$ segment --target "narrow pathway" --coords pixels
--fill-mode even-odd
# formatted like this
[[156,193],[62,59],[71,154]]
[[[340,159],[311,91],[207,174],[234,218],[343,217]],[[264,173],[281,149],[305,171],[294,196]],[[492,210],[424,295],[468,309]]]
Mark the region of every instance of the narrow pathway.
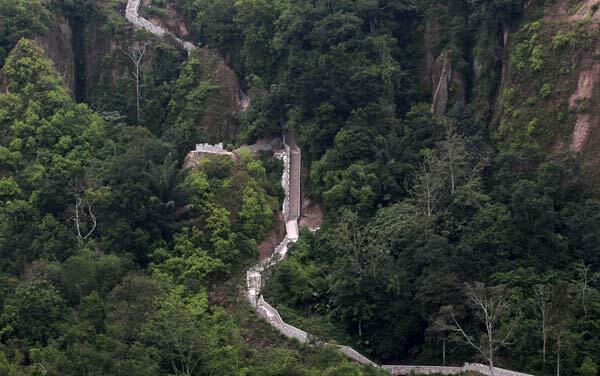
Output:
[[[139,27],[147,30],[151,33],[157,36],[161,37],[170,33],[167,30],[159,26],[153,24],[149,21],[139,16],[139,8],[141,4],[142,0],[128,0],[126,11],[126,19],[133,24]],[[189,42],[183,40],[173,35],[170,35],[190,54],[196,47],[195,45]]]
[[[302,343],[312,342],[322,344],[327,344],[306,332],[284,322],[278,311],[266,302],[262,294],[262,288],[264,284],[264,273],[286,258],[290,245],[298,241],[299,235],[298,220],[300,216],[301,204],[301,150],[297,145],[292,133],[288,133],[283,136],[283,150],[275,151],[275,157],[283,161],[284,167],[282,178],[282,184],[285,194],[282,211],[286,226],[286,236],[274,250],[270,257],[253,266],[247,271],[246,278],[247,298],[253,309],[283,335],[289,338],[297,340]],[[456,375],[466,371],[474,371],[484,375],[492,375],[487,365],[465,363],[464,367],[378,365],[349,346],[332,345],[349,358],[359,363],[385,369],[393,375],[431,374]],[[167,34],[166,30],[138,16],[138,11],[142,0],[128,0],[126,11],[126,18],[135,25],[143,28],[158,36],[163,36]],[[527,374],[498,368],[494,368],[493,376],[534,376]],[[189,53],[196,48],[193,44],[174,37]],[[222,151],[222,146],[200,145],[200,149],[218,152]]]

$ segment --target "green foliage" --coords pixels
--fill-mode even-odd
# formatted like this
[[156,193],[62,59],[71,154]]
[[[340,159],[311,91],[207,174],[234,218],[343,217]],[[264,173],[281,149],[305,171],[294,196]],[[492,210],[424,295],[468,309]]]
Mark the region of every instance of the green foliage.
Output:
[[518,43],[511,57],[511,59],[516,68],[521,71],[529,70],[535,72],[542,70],[544,63],[544,54],[543,47],[540,43],[540,36],[538,32],[541,27],[541,21],[535,21],[530,24],[523,27],[523,31],[530,37]]
[[207,81],[202,81],[200,75],[200,69],[204,63],[199,56],[193,54],[182,69],[181,73],[174,86],[174,93],[168,105],[169,114],[167,120],[166,128],[162,130],[164,138],[174,144],[179,156],[183,156],[205,137],[202,130],[198,125],[205,113],[208,98],[210,94],[216,91],[218,87]]
[[549,83],[544,83],[540,89],[540,96],[545,99],[549,97],[552,94],[553,90],[553,86]]
[[552,38],[552,46],[554,50],[562,49],[567,47],[572,48],[576,46],[577,40],[577,36],[575,32],[568,32],[564,33],[560,31]]
[[597,374],[597,366],[595,362],[593,361],[591,357],[586,357],[583,362],[580,368],[579,369],[579,374],[583,376],[592,376]]
[[[477,319],[464,302],[463,283],[474,281],[506,286],[523,314],[512,347],[497,354],[497,365],[537,374],[549,373],[560,352],[563,375],[596,375],[598,359],[600,204],[584,187],[580,163],[574,159],[547,153],[572,119],[562,95],[571,91],[570,77],[590,35],[585,24],[553,29],[552,20],[541,20],[537,3],[527,9],[525,25],[509,35],[507,52],[504,32],[514,29],[523,10],[522,1],[460,1],[444,4],[403,1],[178,0],[176,4],[189,20],[191,40],[219,51],[243,80],[240,85],[253,97],[251,107],[239,117],[223,110],[230,94],[216,84],[225,68],[216,54],[200,49],[189,57],[168,38],[157,40],[144,31],[128,32],[119,2],[66,1],[49,3],[0,0],[0,63],[2,67],[0,107],[0,373],[19,375],[171,375],[375,375],[385,371],[355,365],[331,348],[305,347],[284,341],[250,311],[238,292],[243,269],[256,262],[258,243],[277,227],[276,212],[281,205],[281,163],[267,153],[258,158],[248,149],[238,150],[235,157],[210,155],[182,171],[182,161],[196,143],[228,136],[227,142],[249,142],[293,130],[302,149],[305,193],[326,212],[318,234],[304,232],[288,258],[273,270],[264,293],[288,321],[323,338],[349,344],[377,360],[440,364],[449,333],[439,326],[440,309],[450,303],[470,333],[478,330]],[[97,64],[85,71],[87,99],[102,115],[74,102],[53,66],[35,43],[22,37],[42,35],[54,16],[66,17],[85,41],[86,59]],[[432,116],[423,53],[446,56],[451,70],[448,116]],[[132,69],[123,51],[134,42],[148,45],[142,66],[140,126],[133,127],[132,86],[125,78]],[[468,347],[456,347],[446,354],[449,364],[474,359]],[[542,334],[539,288],[549,293],[547,332]],[[494,108],[507,53],[512,77]],[[499,126],[489,138],[491,113],[498,113]],[[227,118],[217,126],[204,126],[216,113]],[[547,339],[546,365],[540,356],[543,336]],[[162,7],[150,11],[163,16]]]
[[27,0],[2,0],[0,3],[0,67],[4,65],[5,60],[9,53],[21,38],[33,36],[39,33],[44,33],[50,21],[51,16],[46,3],[40,0],[35,0],[31,1]]

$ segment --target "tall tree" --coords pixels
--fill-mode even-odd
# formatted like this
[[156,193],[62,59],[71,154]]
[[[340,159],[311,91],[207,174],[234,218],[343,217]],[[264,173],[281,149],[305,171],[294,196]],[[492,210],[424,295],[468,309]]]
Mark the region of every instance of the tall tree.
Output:
[[135,83],[136,97],[136,120],[139,125],[140,117],[141,87],[142,77],[142,73],[141,69],[144,56],[146,54],[146,50],[147,44],[145,43],[136,42],[125,51],[124,52],[130,60],[134,67],[132,73],[133,78]]
[[571,308],[571,301],[569,293],[569,286],[566,282],[560,281],[554,285],[552,292],[552,300],[551,307],[552,321],[556,343],[556,376],[560,376],[561,370],[561,358],[564,330],[565,323],[569,316]]
[[542,343],[542,359],[543,369],[545,369],[547,360],[546,356],[547,350],[547,346],[549,326],[549,320],[551,300],[552,291],[550,287],[544,285],[540,285],[535,288],[535,295],[538,310],[539,310],[541,321]]
[[519,320],[520,315],[517,311],[509,291],[501,286],[489,287],[479,282],[465,285],[465,292],[466,302],[479,325],[483,327],[483,332],[478,335],[469,334],[465,326],[460,324],[451,306],[444,307],[444,311],[448,314],[450,321],[450,327],[455,334],[455,339],[464,342],[473,348],[487,361],[491,376],[494,376],[494,359],[496,354],[501,348],[506,347],[514,334],[514,330]]

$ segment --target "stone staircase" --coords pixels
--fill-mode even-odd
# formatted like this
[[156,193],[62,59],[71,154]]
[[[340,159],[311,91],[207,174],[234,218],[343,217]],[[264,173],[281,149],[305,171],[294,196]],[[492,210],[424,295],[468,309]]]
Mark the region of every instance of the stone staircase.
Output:
[[[268,322],[279,332],[288,338],[297,340],[301,343],[307,343],[326,344],[308,333],[284,322],[278,311],[265,301],[261,293],[264,281],[263,275],[269,269],[275,266],[286,257],[289,245],[295,243],[299,237],[298,221],[301,209],[301,152],[292,133],[288,132],[284,135],[283,142],[284,149],[276,152],[275,157],[282,160],[284,164],[284,170],[282,176],[282,185],[285,191],[285,195],[282,211],[286,224],[286,236],[283,240],[274,250],[271,256],[250,268],[246,274],[246,287],[248,301],[258,314]],[[462,367],[414,366],[392,365],[379,365],[349,346],[332,345],[349,358],[359,363],[385,369],[393,375],[434,374],[455,375],[465,371],[474,371],[484,375],[491,375],[489,367],[481,364],[471,364],[467,363]],[[126,19],[133,24],[147,30],[153,34],[159,36],[167,35],[168,31],[161,27],[153,24],[138,15],[139,8],[142,0],[128,0],[126,11]],[[210,145],[204,144],[197,147],[200,152],[222,154],[226,153],[221,145]],[[494,368],[494,376],[534,376],[531,375],[498,368]],[[193,44],[172,36],[189,53],[196,48]],[[242,92],[243,110],[249,106],[249,100]]]

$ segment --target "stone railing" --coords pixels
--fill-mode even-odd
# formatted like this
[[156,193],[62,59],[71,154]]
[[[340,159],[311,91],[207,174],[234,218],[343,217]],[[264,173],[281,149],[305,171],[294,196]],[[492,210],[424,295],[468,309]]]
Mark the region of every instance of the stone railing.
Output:
[[195,150],[196,152],[213,153],[219,154],[228,152],[226,151],[223,143],[214,144],[216,145],[205,143],[201,143],[203,144],[197,144]]

